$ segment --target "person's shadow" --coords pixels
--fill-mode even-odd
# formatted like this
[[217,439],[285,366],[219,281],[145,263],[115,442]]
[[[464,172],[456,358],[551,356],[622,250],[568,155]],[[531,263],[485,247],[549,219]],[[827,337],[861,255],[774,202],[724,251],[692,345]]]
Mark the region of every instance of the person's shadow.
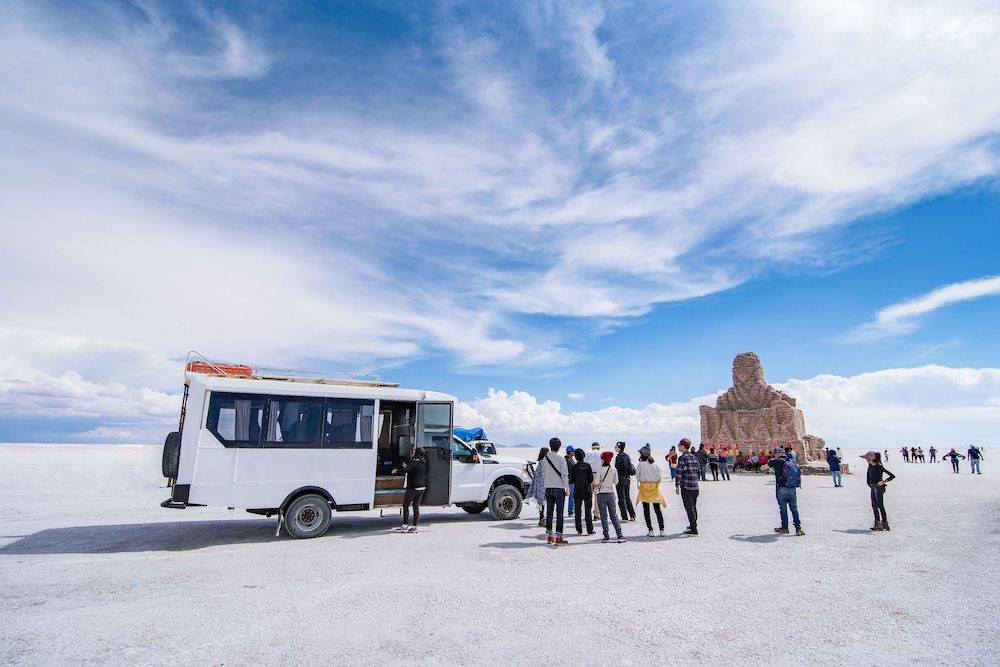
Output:
[[744,535],[739,535],[739,534],[730,536],[730,539],[748,543],[775,543],[782,535],[773,532],[768,534],[750,536]]
[[834,529],[834,532],[837,532],[847,534],[866,535],[870,535],[874,532],[869,529]]

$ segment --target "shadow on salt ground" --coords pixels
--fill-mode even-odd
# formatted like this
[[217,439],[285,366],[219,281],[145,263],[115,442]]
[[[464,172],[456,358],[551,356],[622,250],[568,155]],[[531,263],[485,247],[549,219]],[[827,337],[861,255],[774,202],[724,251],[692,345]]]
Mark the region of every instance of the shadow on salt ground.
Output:
[[777,541],[782,536],[777,533],[771,533],[769,534],[757,535],[753,536],[739,535],[734,535],[730,536],[730,539],[743,542],[752,543],[772,543]]
[[868,535],[872,535],[875,533],[869,529],[834,529],[834,532],[844,533],[845,534]]
[[[127,553],[161,551],[187,551],[222,545],[256,543],[291,540],[283,528],[279,536],[274,536],[277,518],[269,519],[181,521],[135,524],[84,526],[48,529],[23,537],[0,548],[0,556],[32,554],[78,554]],[[396,535],[392,530],[398,525],[398,517],[341,517],[335,514],[329,532],[318,539],[342,538],[347,539],[384,535]],[[475,522],[488,520],[461,515],[433,515],[422,518],[420,531],[432,532],[435,525],[463,522]]]

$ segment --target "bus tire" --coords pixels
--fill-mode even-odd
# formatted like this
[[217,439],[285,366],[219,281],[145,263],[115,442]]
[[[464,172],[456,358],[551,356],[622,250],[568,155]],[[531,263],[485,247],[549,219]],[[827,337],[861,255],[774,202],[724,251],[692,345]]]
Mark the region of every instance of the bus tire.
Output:
[[162,472],[164,477],[176,479],[178,475],[181,437],[180,432],[171,432],[166,437],[162,454]]
[[318,537],[326,533],[331,523],[332,511],[329,502],[322,496],[315,494],[306,494],[295,499],[289,504],[284,513],[284,524],[288,534],[297,539],[311,538]]
[[491,493],[489,501],[489,509],[494,518],[500,520],[509,520],[517,518],[521,511],[523,503],[521,494],[514,486],[507,484],[503,484],[493,489]]
[[478,514],[484,511],[487,507],[489,503],[472,503],[470,504],[466,504],[461,506],[463,510],[470,514]]

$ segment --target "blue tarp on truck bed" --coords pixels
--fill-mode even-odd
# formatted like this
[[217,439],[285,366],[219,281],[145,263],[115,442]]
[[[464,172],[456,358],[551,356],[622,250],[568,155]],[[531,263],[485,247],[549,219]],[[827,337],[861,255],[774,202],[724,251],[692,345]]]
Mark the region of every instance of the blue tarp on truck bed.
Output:
[[479,427],[469,428],[455,427],[453,430],[454,435],[466,442],[469,442],[475,440],[486,440],[488,439],[483,428]]

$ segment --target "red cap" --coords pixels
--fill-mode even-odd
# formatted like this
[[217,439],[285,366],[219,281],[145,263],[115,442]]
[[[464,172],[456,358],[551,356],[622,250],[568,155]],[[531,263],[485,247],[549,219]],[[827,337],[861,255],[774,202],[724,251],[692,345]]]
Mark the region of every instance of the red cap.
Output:
[[603,463],[609,463],[613,457],[613,453],[609,451],[601,452],[601,459]]

